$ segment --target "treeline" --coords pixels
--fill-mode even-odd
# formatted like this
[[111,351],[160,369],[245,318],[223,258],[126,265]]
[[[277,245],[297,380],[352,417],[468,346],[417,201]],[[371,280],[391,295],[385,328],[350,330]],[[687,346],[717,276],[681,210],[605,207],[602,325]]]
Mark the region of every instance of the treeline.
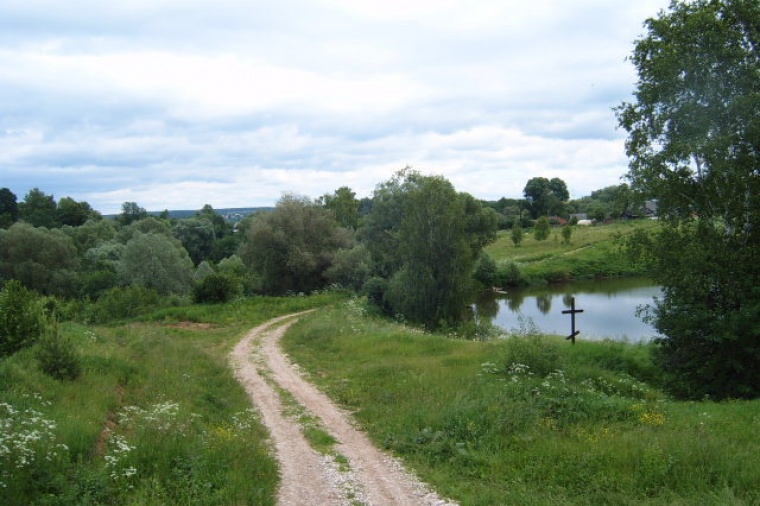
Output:
[[627,184],[614,185],[594,191],[588,196],[578,199],[570,200],[566,183],[560,178],[535,177],[529,180],[523,191],[524,199],[505,198],[485,203],[498,213],[499,229],[512,229],[518,226],[522,228],[530,227],[539,218],[546,217],[552,221],[571,221],[574,217],[583,216],[587,219],[603,222],[609,220],[640,217],[644,215],[643,204],[639,196],[632,191]]
[[88,204],[65,197],[59,201],[35,187],[19,202],[9,189],[0,190],[0,283],[16,280],[29,290],[58,299],[59,311],[68,311],[72,317],[101,321],[130,317],[153,304],[226,301],[241,296],[310,293],[333,286],[359,291],[369,286],[379,309],[431,327],[458,322],[473,282],[470,275],[483,247],[496,236],[497,214],[470,195],[457,192],[447,180],[405,169],[378,186],[370,202],[361,202],[347,186],[316,199],[286,194],[272,211],[255,213],[233,226],[208,205],[189,218],[173,219],[167,214],[151,216],[135,202],[124,202],[121,213],[112,219],[105,218]]

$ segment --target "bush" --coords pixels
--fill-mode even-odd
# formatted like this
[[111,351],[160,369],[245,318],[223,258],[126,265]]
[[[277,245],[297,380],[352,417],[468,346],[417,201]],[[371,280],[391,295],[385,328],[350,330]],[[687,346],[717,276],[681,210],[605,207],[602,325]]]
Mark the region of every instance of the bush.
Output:
[[60,332],[57,322],[53,320],[47,324],[39,342],[36,355],[40,363],[41,370],[46,374],[58,380],[74,380],[80,376],[81,372],[81,358],[72,339]]
[[507,339],[505,351],[502,361],[505,370],[509,370],[513,365],[526,366],[531,373],[539,377],[543,377],[562,368],[559,343],[554,339],[538,334],[528,333],[515,335]]
[[91,316],[92,320],[98,323],[103,323],[115,320],[126,319],[135,317],[147,311],[157,308],[161,302],[162,298],[155,290],[139,285],[133,285],[125,287],[117,287],[109,290],[103,294],[93,306]]
[[242,286],[240,282],[232,276],[220,273],[212,273],[207,275],[199,282],[194,286],[193,296],[195,303],[223,303],[234,299],[242,295]]
[[518,266],[513,262],[508,262],[497,270],[495,282],[498,286],[505,287],[517,287],[526,284],[522,274]]
[[385,313],[390,313],[390,308],[386,299],[386,295],[388,288],[388,282],[384,278],[374,277],[368,280],[363,286],[362,290],[366,295],[369,304],[379,309]]
[[39,336],[42,330],[42,310],[40,306],[38,297],[32,292],[26,289],[19,281],[10,280],[0,292],[0,357],[11,355],[20,350],[33,344]]
[[476,263],[473,274],[473,278],[485,287],[490,287],[494,285],[497,279],[497,268],[495,262],[487,253],[483,252]]

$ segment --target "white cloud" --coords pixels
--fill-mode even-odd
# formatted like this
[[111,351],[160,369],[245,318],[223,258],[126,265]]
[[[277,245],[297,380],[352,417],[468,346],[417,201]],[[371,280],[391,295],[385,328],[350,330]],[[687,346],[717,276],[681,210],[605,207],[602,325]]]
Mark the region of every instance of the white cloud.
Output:
[[625,60],[645,18],[668,4],[667,0],[492,1],[436,0],[283,0],[159,0],[106,3],[80,0],[59,4],[39,0],[11,1],[0,4],[0,125],[0,184],[22,195],[35,185],[46,192],[85,200],[105,212],[117,212],[124,201],[135,201],[148,209],[271,205],[286,191],[314,197],[348,184],[362,197],[405,165],[448,177],[458,189],[482,198],[518,197],[530,176],[563,177],[575,197],[617,182],[626,169],[622,137],[610,108],[628,97],[636,78]]

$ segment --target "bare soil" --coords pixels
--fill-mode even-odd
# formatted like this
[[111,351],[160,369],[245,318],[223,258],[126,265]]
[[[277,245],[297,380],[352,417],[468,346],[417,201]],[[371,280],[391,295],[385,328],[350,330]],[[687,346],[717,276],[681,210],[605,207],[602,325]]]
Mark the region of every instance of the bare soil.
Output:
[[[262,421],[269,429],[276,456],[280,464],[281,476],[278,504],[282,506],[310,505],[425,506],[440,506],[457,504],[441,498],[406,469],[400,461],[375,447],[364,433],[357,429],[350,415],[336,406],[327,396],[318,390],[302,376],[279,347],[278,342],[289,326],[305,313],[298,313],[271,320],[253,329],[236,345],[230,357],[235,374],[248,393],[261,415]],[[334,452],[348,461],[348,466],[339,464],[334,455],[324,455],[314,450],[303,435],[302,427],[298,420],[285,414],[285,407],[277,391],[278,388],[289,392],[310,415],[319,419],[320,427],[337,439]]]

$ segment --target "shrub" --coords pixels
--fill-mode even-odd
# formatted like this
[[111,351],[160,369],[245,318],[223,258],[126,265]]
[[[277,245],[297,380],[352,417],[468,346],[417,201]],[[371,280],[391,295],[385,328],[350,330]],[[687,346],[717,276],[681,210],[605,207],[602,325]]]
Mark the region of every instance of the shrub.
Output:
[[497,268],[495,262],[487,253],[483,252],[476,263],[473,274],[473,278],[485,287],[489,287],[494,285],[497,279]]
[[46,374],[58,380],[74,380],[81,375],[81,358],[72,339],[68,336],[61,333],[56,320],[52,320],[46,325],[39,342],[36,355],[40,363],[41,370]]
[[386,313],[390,312],[390,308],[386,300],[386,293],[388,289],[388,282],[384,278],[374,277],[368,280],[364,285],[362,290],[367,296],[368,303]]
[[515,365],[528,367],[529,371],[539,377],[543,377],[561,368],[561,359],[559,342],[540,334],[528,333],[515,335],[507,339],[504,355],[502,360],[504,367],[507,371]]
[[537,220],[534,229],[534,236],[537,241],[542,241],[548,239],[550,234],[551,226],[549,221],[547,217],[543,216]]
[[242,295],[242,286],[240,282],[232,276],[220,273],[212,273],[207,275],[194,286],[193,296],[195,303],[223,303],[234,299]]
[[525,284],[525,281],[519,267],[513,262],[508,262],[497,270],[495,282],[502,287],[517,287]]
[[118,287],[111,289],[104,293],[93,307],[92,318],[95,322],[104,323],[109,321],[136,317],[142,313],[155,308],[159,306],[162,298],[155,290],[139,285],[133,285],[125,287]]
[[25,347],[31,346],[39,336],[42,330],[41,318],[42,312],[37,296],[32,292],[26,289],[19,281],[10,280],[0,292],[0,357],[11,355]]

